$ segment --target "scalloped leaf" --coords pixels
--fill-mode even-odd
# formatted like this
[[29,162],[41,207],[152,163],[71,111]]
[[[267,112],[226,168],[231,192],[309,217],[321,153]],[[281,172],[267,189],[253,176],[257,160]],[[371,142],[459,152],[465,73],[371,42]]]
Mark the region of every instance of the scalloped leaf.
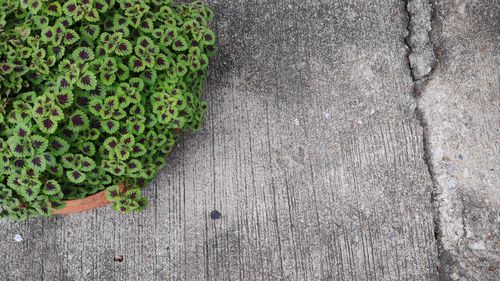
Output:
[[146,65],[145,61],[135,56],[131,56],[129,60],[129,69],[135,72],[140,72],[144,70],[146,66]]
[[35,156],[28,160],[28,166],[37,172],[43,172],[46,168],[47,163],[46,159],[42,156]]
[[75,164],[75,155],[71,153],[64,153],[66,154],[62,155],[61,160],[62,163],[65,168],[73,169],[76,167]]
[[101,126],[104,131],[109,134],[114,134],[118,131],[120,127],[120,123],[117,121],[110,119],[108,120],[102,120],[101,122]]
[[172,49],[178,52],[187,50],[189,46],[185,38],[181,36],[175,36],[173,39],[172,45]]
[[76,84],[79,87],[84,90],[93,90],[95,89],[97,85],[97,81],[95,76],[93,72],[87,71],[88,72],[84,72],[77,81]]
[[117,55],[122,56],[126,56],[131,54],[132,52],[132,47],[131,43],[127,40],[125,39],[121,39],[117,44],[115,50],[114,50]]
[[78,170],[86,172],[89,172],[93,170],[96,166],[95,162],[91,158],[84,156],[83,156],[79,162],[78,167],[77,165]]
[[70,170],[66,172],[66,175],[69,181],[70,181],[77,184],[81,183],[85,180],[86,176],[84,173],[76,170]]
[[141,199],[142,198],[142,194],[140,189],[136,188],[135,188],[127,191],[126,192],[124,195],[124,198],[128,200],[136,201]]
[[149,85],[153,85],[156,81],[157,78],[157,74],[155,70],[153,69],[146,69],[141,73],[140,77],[145,83]]
[[136,158],[140,157],[146,154],[147,151],[145,146],[144,145],[140,143],[137,143],[133,145],[131,149],[131,157]]
[[99,13],[96,8],[91,8],[93,9],[88,10],[85,15],[84,17],[85,19],[86,20],[90,22],[98,22],[100,17],[99,18]]
[[81,26],[80,29],[80,33],[83,37],[91,40],[95,40],[100,34],[100,28],[98,25],[90,24],[86,24],[88,25]]
[[174,38],[176,38],[178,33],[177,28],[173,26],[170,26],[164,30],[164,33],[160,40],[161,44],[160,43],[160,47],[165,48],[169,46],[174,42]]
[[122,81],[127,80],[129,77],[129,68],[125,65],[121,63],[120,62],[117,66],[117,69],[116,74],[119,80],[120,79]]
[[63,38],[63,44],[67,45],[71,45],[78,41],[80,38],[80,37],[74,30],[68,29],[64,35]]
[[57,136],[53,136],[49,141],[48,148],[52,155],[56,156],[60,156],[67,152],[69,148],[69,144],[62,138]]
[[93,156],[95,154],[96,150],[94,143],[90,142],[85,142],[78,145],[78,149],[85,155],[89,156]]
[[216,35],[215,34],[212,30],[209,29],[205,29],[203,32],[201,39],[202,39],[202,43],[205,45],[211,45],[215,44],[216,39]]
[[112,150],[114,150],[118,147],[119,143],[116,137],[110,137],[106,139],[103,144],[104,146],[104,147],[108,148]]
[[130,86],[134,88],[139,92],[141,92],[144,88],[144,83],[142,79],[135,77],[133,79],[132,77],[129,81]]
[[88,128],[89,126],[89,119],[87,115],[82,111],[78,110],[73,113],[73,114],[69,116],[68,126],[68,130],[69,129],[76,132],[84,130]]
[[45,14],[46,14],[53,17],[57,17],[61,16],[62,12],[62,9],[60,3],[56,2],[52,2],[52,3],[46,5],[45,9],[44,10]]
[[43,153],[48,147],[48,140],[45,138],[41,136],[37,135],[34,135],[30,137],[31,141],[31,144],[37,154]]
[[42,185],[41,192],[48,195],[55,195],[61,192],[61,188],[59,184],[56,180],[48,180]]
[[94,57],[94,53],[92,49],[88,47],[79,47],[73,51],[72,56],[73,59],[78,62],[85,62],[93,60],[95,56]]
[[94,6],[97,11],[101,14],[105,13],[108,9],[110,5],[111,6],[113,5],[112,1],[108,0],[94,0]]
[[42,117],[37,120],[37,124],[40,130],[45,133],[47,134],[51,134],[55,132],[58,127],[58,121],[54,120],[54,118],[50,117]]
[[105,191],[105,193],[106,199],[110,201],[110,202],[114,202],[120,199],[121,199],[122,192],[121,191],[117,185],[115,185],[108,187]]
[[[70,107],[73,103],[73,101],[74,97],[72,92],[70,91],[60,91],[62,92],[55,93],[54,98],[55,96],[55,102],[62,108],[66,108]],[[63,80],[60,81],[60,83],[65,83],[61,81],[65,81]]]
[[102,72],[100,74],[100,82],[105,85],[107,86],[111,86],[115,81],[116,80],[116,76],[114,73]]
[[163,54],[162,53],[158,53],[155,58],[154,69],[159,70],[163,70],[167,69],[170,65],[172,61],[172,60]]

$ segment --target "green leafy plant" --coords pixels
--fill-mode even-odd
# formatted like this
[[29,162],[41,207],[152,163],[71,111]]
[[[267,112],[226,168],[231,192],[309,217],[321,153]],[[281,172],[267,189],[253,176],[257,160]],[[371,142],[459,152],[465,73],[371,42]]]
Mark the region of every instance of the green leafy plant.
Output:
[[[215,54],[215,33],[207,26],[214,14],[201,0],[188,3],[174,3],[170,0],[2,0],[0,5],[0,217],[22,220],[32,216],[50,216],[53,210],[65,207],[64,200],[83,198],[104,189],[115,210],[124,213],[141,210],[147,206],[147,199],[141,195],[141,189],[152,180],[163,166],[181,131],[195,131],[202,127],[208,105],[201,98],[208,68],[209,58]],[[125,189],[117,188],[123,184]]]

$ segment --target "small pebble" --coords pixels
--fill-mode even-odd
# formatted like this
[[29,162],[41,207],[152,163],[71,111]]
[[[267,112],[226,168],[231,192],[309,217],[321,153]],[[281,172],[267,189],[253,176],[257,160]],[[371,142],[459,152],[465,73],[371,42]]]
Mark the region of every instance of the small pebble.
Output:
[[323,114],[326,119],[330,119],[331,117],[331,113],[327,112],[323,112]]
[[16,234],[14,238],[14,239],[16,242],[20,242],[24,240],[23,239],[21,235],[20,234]]
[[470,245],[470,248],[474,250],[484,250],[486,249],[485,242],[482,240],[480,240],[475,242]]
[[457,183],[455,179],[449,179],[447,182],[448,189],[453,190],[457,187]]
[[296,119],[295,118],[294,123],[297,127],[298,125],[299,127],[300,123],[298,119]]
[[214,220],[216,220],[220,218],[221,217],[221,213],[217,210],[213,210],[210,214],[210,217]]
[[453,174],[457,169],[458,168],[454,165],[450,164],[447,165],[447,170],[448,174]]

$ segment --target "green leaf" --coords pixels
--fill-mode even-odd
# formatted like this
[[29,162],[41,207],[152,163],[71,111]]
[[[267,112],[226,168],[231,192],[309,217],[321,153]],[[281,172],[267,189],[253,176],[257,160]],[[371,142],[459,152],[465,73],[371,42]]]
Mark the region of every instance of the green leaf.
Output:
[[94,53],[91,48],[85,47],[79,47],[73,51],[72,56],[73,59],[78,62],[85,62],[90,61],[94,59]]
[[129,69],[135,72],[140,72],[144,70],[146,66],[146,63],[141,59],[135,56],[131,56],[129,60]]
[[99,20],[99,12],[94,8],[93,8],[88,11],[87,11],[85,15],[85,19],[90,22],[98,22]]
[[78,149],[84,154],[88,156],[92,156],[95,154],[96,150],[94,143],[90,142],[83,142],[85,143],[81,143],[78,145]]
[[62,155],[61,159],[62,163],[65,168],[72,169],[76,168],[75,161],[75,155],[71,153],[67,153],[63,155]]
[[116,74],[119,80],[120,79],[122,81],[127,80],[127,79],[129,76],[129,68],[125,65],[121,63],[119,63],[117,67],[117,71]]
[[133,145],[131,151],[131,157],[133,157],[135,158],[143,156],[147,151],[145,146],[143,144],[137,143]]
[[156,82],[157,76],[157,74],[155,70],[153,69],[145,69],[141,74],[140,78],[147,84],[152,85]]
[[32,201],[36,199],[39,192],[39,189],[34,186],[28,186],[24,188],[20,188],[16,190],[19,195],[21,195],[23,199],[29,202],[30,201]]
[[172,47],[173,49],[178,52],[182,51],[187,50],[189,46],[184,38],[185,37],[180,36],[176,36],[173,38]]
[[63,38],[63,43],[66,45],[71,45],[78,41],[80,37],[79,36],[74,30],[68,29],[64,35]]
[[61,188],[58,182],[54,180],[48,180],[43,185],[41,190],[42,192],[43,193],[47,195],[53,195],[58,194],[61,190]]
[[132,159],[127,162],[127,174],[131,176],[136,175],[140,175],[142,171],[142,164],[139,160],[135,159]]
[[62,12],[61,5],[57,2],[53,2],[47,5],[46,6],[44,10],[45,14],[46,14],[53,17],[57,17],[61,16]]
[[39,154],[43,152],[47,149],[48,145],[48,140],[45,138],[41,136],[37,135],[34,135],[30,137],[31,142],[31,146],[34,148],[35,152],[35,153]]
[[54,209],[62,209],[66,207],[67,203],[63,201],[51,201],[53,202],[49,202],[51,203],[51,207]]
[[73,113],[73,114],[69,116],[68,127],[71,130],[77,132],[87,129],[89,126],[89,119],[86,114],[82,111],[78,110]]
[[209,29],[205,29],[201,37],[202,41],[201,42],[205,45],[212,45],[214,44],[216,40],[216,36],[214,32],[213,31]]
[[101,126],[104,131],[109,134],[114,134],[118,131],[120,127],[120,123],[117,121],[110,119],[108,120],[102,120],[101,122]]
[[172,62],[172,59],[168,58],[168,57],[161,53],[160,53],[156,55],[155,60],[154,69],[159,70],[163,70],[168,69]]
[[122,56],[127,56],[131,54],[132,52],[132,48],[131,44],[128,40],[124,39],[121,39],[121,40],[117,42],[117,45],[115,50],[114,50],[117,55]]
[[141,78],[134,77],[129,80],[129,83],[131,87],[136,89],[139,93],[140,92],[144,89],[144,83]]
[[93,170],[96,166],[95,162],[91,158],[83,156],[81,160],[80,159],[79,164],[77,167],[80,171],[89,172]]
[[26,145],[25,141],[19,137],[17,137],[11,136],[7,141],[8,144],[11,152],[13,156],[18,157],[23,157],[28,156],[33,153],[31,148]]
[[77,170],[70,170],[66,172],[66,174],[67,178],[72,182],[77,184],[81,183],[85,180],[86,176],[85,174]]
[[46,163],[47,165],[45,158],[41,156],[35,156],[28,160],[28,166],[37,172],[41,172],[45,171],[46,167]]
[[121,191],[117,185],[115,185],[108,187],[105,191],[106,199],[110,201],[111,202],[115,202],[121,199],[122,192]]
[[[63,91],[55,93],[55,100],[57,105],[58,105],[62,108],[66,108],[70,107],[73,103],[73,101],[74,97],[72,92],[68,90],[69,91]],[[66,78],[62,78],[59,82],[64,84],[65,83],[61,81],[65,81]]]
[[100,79],[101,83],[107,86],[111,86],[114,82],[116,78],[116,76],[114,73],[102,72],[100,74]]
[[49,142],[48,148],[52,155],[56,156],[60,156],[67,152],[69,148],[69,144],[63,138],[56,136],[52,136]]
[[93,90],[95,89],[97,85],[97,81],[95,76],[93,72],[87,71],[88,72],[84,72],[77,81],[76,84],[79,87],[84,90]]
[[136,188],[126,191],[126,192],[124,195],[124,197],[126,200],[130,200],[135,201],[139,200],[142,198],[142,194],[140,189]]
[[98,37],[100,33],[100,29],[98,25],[91,24],[87,24],[80,27],[80,32],[83,38],[84,37],[85,38],[93,41],[94,40]]
[[37,120],[37,124],[42,132],[47,134],[51,134],[54,133],[58,126],[58,125],[57,121],[50,117],[44,117]]

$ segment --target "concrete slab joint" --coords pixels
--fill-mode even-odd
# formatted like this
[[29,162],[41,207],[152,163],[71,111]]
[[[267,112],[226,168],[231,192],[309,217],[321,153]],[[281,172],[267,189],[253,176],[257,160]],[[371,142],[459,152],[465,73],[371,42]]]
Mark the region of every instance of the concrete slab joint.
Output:
[[499,69],[498,50],[499,6],[497,1],[406,0],[405,5],[408,33],[406,39],[408,65],[413,82],[413,89],[416,101],[415,110],[423,130],[423,145],[425,161],[433,184],[432,201],[434,216],[434,231],[439,258],[438,263],[439,279],[446,281],[498,280],[498,272],[500,261],[498,250],[500,243],[498,223],[500,200],[498,170],[500,164],[498,151],[500,136],[498,128],[500,99],[498,85]]
[[433,7],[429,0],[405,0],[405,10],[407,17],[407,29],[408,33],[404,40],[405,44],[408,49],[407,53],[408,65],[413,84],[414,95],[416,99],[416,104],[415,111],[423,132],[422,141],[423,139],[424,158],[433,186],[431,195],[431,199],[434,211],[434,235],[438,249],[439,258],[438,271],[440,275],[440,280],[445,280],[442,268],[444,262],[442,252],[440,221],[439,208],[437,204],[436,183],[434,171],[432,164],[428,130],[424,112],[419,105],[419,97],[423,94],[425,83],[431,76],[438,62],[434,52],[434,47],[430,35],[432,28]]

